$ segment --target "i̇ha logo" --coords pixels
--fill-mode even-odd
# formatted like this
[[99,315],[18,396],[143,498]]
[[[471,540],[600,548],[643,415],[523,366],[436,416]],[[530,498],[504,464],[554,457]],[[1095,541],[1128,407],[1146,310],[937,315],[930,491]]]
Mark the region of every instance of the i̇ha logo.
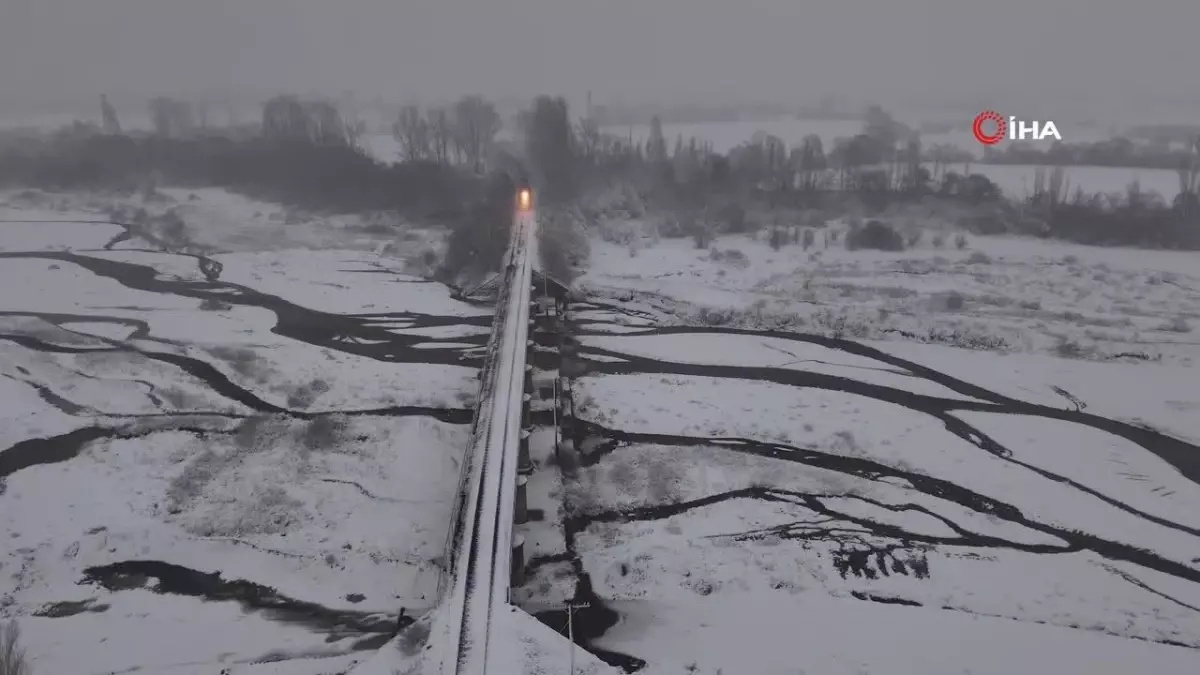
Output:
[[974,120],[972,130],[975,137],[978,141],[986,145],[994,145],[1006,138],[1012,140],[1042,140],[1048,137],[1061,141],[1062,137],[1053,121],[1041,122],[1037,121],[1027,122],[1010,116],[1006,119],[995,111],[988,110],[979,114]]

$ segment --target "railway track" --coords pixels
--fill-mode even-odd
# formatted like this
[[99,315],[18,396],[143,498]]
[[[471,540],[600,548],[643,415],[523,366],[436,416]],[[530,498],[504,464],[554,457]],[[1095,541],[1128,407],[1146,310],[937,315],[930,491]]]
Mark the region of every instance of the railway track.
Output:
[[438,642],[440,672],[444,675],[486,675],[489,663],[496,663],[491,631],[497,611],[508,608],[512,567],[513,521],[522,414],[525,403],[524,377],[529,336],[531,279],[536,258],[535,215],[531,208],[517,211],[500,284],[496,318],[482,376],[480,402],[473,428],[472,442],[463,471],[448,547],[450,572],[444,585],[442,606],[446,617],[446,636]]

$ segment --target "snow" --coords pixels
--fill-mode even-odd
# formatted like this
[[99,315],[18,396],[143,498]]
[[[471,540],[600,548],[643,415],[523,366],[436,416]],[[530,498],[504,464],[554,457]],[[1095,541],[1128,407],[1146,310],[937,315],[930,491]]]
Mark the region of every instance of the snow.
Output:
[[[599,599],[622,618],[592,645],[647,660],[646,673],[950,673],[1196,671],[1200,646],[1200,493],[1185,444],[1200,441],[1194,332],[1164,328],[1171,320],[1200,316],[1200,271],[1195,254],[1094,248],[1013,237],[971,237],[968,250],[848,251],[832,243],[807,252],[792,244],[777,252],[753,237],[719,237],[710,249],[744,253],[744,265],[681,241],[642,237],[631,247],[593,239],[590,263],[578,283],[589,299],[572,310],[585,369],[571,384],[576,413],[599,428],[580,445],[579,468],[562,482],[564,509],[577,530],[573,545]],[[941,298],[953,291],[966,297],[962,308],[950,309]],[[546,565],[536,580],[552,579],[556,569]]]
[[410,278],[382,274],[346,272],[342,270],[368,270],[374,256],[336,251],[291,250],[280,252],[239,253],[215,256],[224,266],[221,279],[251,287],[319,311],[365,314],[391,312],[406,312],[454,316],[490,316],[489,310],[451,300],[449,289],[442,285],[430,282],[415,282]]
[[[779,328],[873,340],[901,340],[903,334],[916,334],[924,341],[981,349],[995,343],[1001,352],[1061,353],[1065,348],[1091,359],[1135,358],[1175,365],[1191,365],[1200,346],[1193,333],[1200,311],[1200,277],[1194,253],[1095,248],[1012,237],[971,237],[965,251],[934,249],[927,231],[924,243],[904,252],[850,251],[819,236],[817,248],[806,253],[794,245],[775,252],[763,241],[744,236],[718,237],[709,249],[697,250],[690,240],[642,240],[634,257],[627,247],[596,240],[592,246],[592,265],[578,282],[583,289],[609,297],[638,293],[636,307],[656,314],[661,322],[692,322],[760,328]],[[710,251],[741,251],[751,263],[740,265],[714,258]],[[962,308],[951,308],[945,299],[952,291],[963,297]],[[617,329],[627,331],[628,316]]]
[[710,333],[689,335],[603,336],[586,338],[585,343],[589,346],[660,360],[699,364],[768,367],[841,376],[853,375],[854,379],[928,395],[967,399],[971,398],[936,383],[916,377],[912,374],[868,358],[813,344],[765,336],[755,336],[749,339],[745,336]]
[[[488,330],[488,310],[461,303],[409,262],[437,242],[437,234],[399,224],[395,235],[371,235],[360,217],[287,215],[281,207],[216,190],[165,190],[155,203],[100,194],[1,193],[0,234],[0,398],[0,539],[10,543],[0,554],[0,620],[17,619],[35,672],[82,674],[124,671],[299,675],[346,671],[394,632],[398,610],[417,617],[435,604],[452,501],[478,383],[471,355]],[[169,254],[138,238],[101,250],[123,230],[118,225],[44,223],[48,220],[107,221],[112,208],[176,209],[185,222],[189,251]],[[89,261],[148,267],[150,278],[120,276],[137,268],[87,269]],[[221,266],[217,281],[206,278],[199,251]],[[390,253],[374,253],[382,239]]]
[[1191,650],[1130,641],[1091,632],[985,617],[968,617],[936,609],[896,607],[816,595],[799,602],[795,597],[765,592],[728,597],[689,598],[670,601],[630,600],[616,605],[628,618],[598,641],[599,646],[661,655],[661,660],[641,671],[647,675],[678,673],[681,667],[695,665],[694,673],[705,674],[746,672],[748,654],[752,654],[753,672],[765,675],[859,675],[863,673],[911,672],[932,675],[1002,675],[1051,672],[1066,675],[1143,672],[1152,662],[1155,673],[1195,673],[1197,655]]

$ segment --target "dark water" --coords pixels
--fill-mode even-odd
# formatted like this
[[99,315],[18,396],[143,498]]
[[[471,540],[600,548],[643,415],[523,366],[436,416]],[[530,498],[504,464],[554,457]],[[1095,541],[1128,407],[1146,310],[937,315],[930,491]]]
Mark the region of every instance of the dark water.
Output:
[[[270,311],[276,320],[271,332],[291,340],[388,363],[419,363],[477,367],[486,334],[440,338],[409,334],[403,331],[452,326],[489,328],[491,316],[440,316],[410,312],[345,315],[313,310],[243,285],[220,281],[221,263],[198,253],[178,253],[195,259],[205,281],[188,281],[162,277],[153,267],[104,259],[79,252],[39,251],[35,252],[0,252],[0,265],[6,260],[37,259],[78,266],[130,289],[193,299],[211,311],[244,305]],[[60,328],[61,333],[0,332],[0,340],[49,354],[111,354],[141,358],[169,365],[204,383],[211,392],[248,408],[252,415],[272,415],[304,420],[317,420],[330,416],[427,416],[452,424],[470,424],[472,409],[407,406],[314,412],[293,410],[271,403],[233,381],[208,362],[155,347],[177,348],[181,343],[155,336],[148,321],[107,314],[102,307],[93,313],[16,312],[0,310],[0,317],[36,318]],[[326,633],[330,641],[353,637],[355,650],[378,647],[414,620],[401,610],[397,613],[372,613],[335,610],[284,595],[269,586],[154,560],[129,560],[87,569],[81,583],[98,585],[112,592],[147,587],[160,593],[239,603],[245,610]],[[144,436],[166,430],[191,432],[202,438],[232,433],[218,422],[250,417],[220,412],[160,413],[141,415],[103,415],[34,380],[28,371],[18,368],[15,378],[32,386],[45,403],[67,414],[88,419],[90,425],[50,437],[26,439],[0,451],[0,502],[5,478],[30,467],[71,460],[93,441]],[[126,341],[69,332],[71,322],[109,323],[130,330]],[[107,606],[59,604],[44,609],[43,616],[65,616],[84,611],[102,612]],[[108,248],[133,236],[128,228],[108,243]],[[153,383],[141,381],[152,401],[160,399]],[[434,283],[421,280],[405,280],[409,283]],[[96,378],[80,371],[80,377]]]
[[285,596],[273,588],[241,579],[225,580],[219,572],[205,573],[174,564],[150,560],[130,560],[85,569],[82,583],[100,586],[111,592],[147,588],[157,593],[194,597],[209,601],[237,602],[246,612],[259,612],[275,620],[302,625],[328,634],[328,641],[373,635],[384,636],[384,642],[414,621],[404,613],[376,613],[329,609],[320,605]]
[[[797,490],[750,486],[686,501],[617,509],[573,509],[565,522],[578,573],[583,574],[573,544],[574,535],[594,523],[657,520],[715,504],[754,500],[796,505],[817,514],[824,522],[854,526],[854,543],[834,525],[816,528],[810,523],[793,523],[736,534],[736,540],[783,539],[834,543],[831,564],[841,577],[869,580],[898,575],[928,580],[933,574],[925,553],[939,548],[984,555],[990,550],[1010,550],[1042,555],[1088,551],[1113,562],[1128,563],[1200,584],[1200,558],[1190,565],[1138,547],[1026,515],[1018,503],[1007,502],[930,475],[903,470],[861,457],[850,457],[806,447],[742,437],[711,437],[633,432],[605,426],[589,420],[569,418],[580,467],[592,466],[619,448],[646,446],[710,448],[795,463],[869,481],[899,485],[1052,538],[1052,543],[1035,543],[978,533],[920,504],[889,504],[860,495],[838,495],[837,499]],[[1096,499],[1155,525],[1169,528],[1187,536],[1200,536],[1198,528],[1147,512],[1065,476],[1017,459],[1009,448],[954,414],[963,411],[1038,417],[1071,423],[1124,438],[1171,466],[1190,481],[1200,483],[1200,447],[1154,429],[1086,412],[1086,404],[1063,409],[1017,400],[922,365],[850,341],[777,331],[673,326],[612,333],[603,330],[604,322],[591,318],[573,325],[573,334],[626,336],[718,334],[773,338],[817,345],[876,361],[878,370],[899,373],[937,384],[973,400],[931,396],[836,375],[770,367],[678,363],[582,344],[573,357],[576,376],[643,373],[771,382],[791,387],[845,392],[896,405],[938,420],[948,432],[997,458]],[[838,505],[853,500],[889,512],[916,512],[943,523],[953,534],[935,536],[859,515]],[[862,601],[907,606],[922,606],[913,599],[855,590],[850,596]],[[1182,607],[1193,607],[1130,576],[1129,581]],[[589,624],[593,632],[606,630],[613,624],[605,618]],[[603,308],[642,319],[650,317],[612,305]],[[557,628],[566,617],[546,616],[547,624]],[[865,539],[892,543],[866,546]],[[598,602],[588,583],[589,602]],[[591,302],[581,308],[600,308]]]

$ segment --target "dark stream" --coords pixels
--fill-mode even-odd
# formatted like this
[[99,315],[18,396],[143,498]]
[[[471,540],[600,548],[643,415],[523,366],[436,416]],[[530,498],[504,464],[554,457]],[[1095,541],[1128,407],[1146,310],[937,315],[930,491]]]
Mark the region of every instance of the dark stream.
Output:
[[[313,421],[328,416],[428,416],[453,424],[470,424],[472,409],[401,406],[362,410],[294,411],[271,403],[231,380],[210,363],[168,350],[181,343],[156,337],[147,321],[97,312],[76,314],[0,311],[0,317],[35,318],[57,327],[57,331],[40,330],[34,334],[0,330],[0,339],[34,351],[61,354],[123,354],[168,364],[204,383],[211,391],[252,411],[250,415],[203,411],[138,415],[109,415],[78,404],[31,378],[11,376],[33,387],[44,402],[65,413],[93,420],[91,425],[46,438],[28,438],[0,451],[0,501],[3,497],[5,479],[28,467],[70,460],[95,440],[139,437],[168,429],[193,433],[201,437],[232,432],[202,420],[274,415]],[[174,251],[194,259],[206,280],[192,281],[164,277],[151,266],[103,259],[82,252],[37,251],[29,252],[0,252],[0,264],[9,259],[40,259],[75,265],[130,289],[196,299],[203,310],[245,306],[268,310],[277,318],[271,332],[296,341],[387,363],[418,363],[478,367],[486,334],[437,338],[404,331],[453,326],[491,327],[491,316],[440,316],[409,312],[343,315],[309,309],[250,287],[220,280],[221,263],[201,254]],[[267,586],[153,560],[130,560],[87,569],[82,583],[96,584],[113,591],[151,586],[156,592],[192,596],[211,601],[231,601],[278,620],[298,623],[329,634],[327,639],[356,638],[354,649],[378,647],[413,620],[403,612],[385,614],[334,610],[284,595]],[[109,323],[130,329],[125,341],[71,332],[71,322]],[[79,611],[104,611],[105,605],[57,606],[46,610],[45,616],[66,616]],[[166,243],[127,228],[107,244],[107,249],[136,235],[169,249]],[[157,400],[153,383],[133,379],[144,385],[151,400]],[[434,283],[407,278],[402,283]],[[386,270],[367,269],[354,271],[390,273]],[[96,378],[80,371],[80,377]]]
[[[583,419],[568,419],[581,467],[592,466],[618,448],[645,445],[697,448],[708,447],[805,465],[870,481],[902,486],[1047,536],[1057,543],[1031,543],[979,533],[921,504],[891,504],[854,494],[839,495],[836,501],[824,495],[754,485],[683,502],[609,510],[574,510],[564,523],[569,543],[564,559],[573,560],[578,575],[587,582],[574,547],[574,535],[596,522],[625,522],[661,519],[710,505],[749,499],[793,504],[815,513],[818,519],[732,534],[735,540],[783,539],[832,543],[834,567],[843,578],[873,579],[898,574],[924,579],[933,575],[924,552],[940,547],[951,547],[969,557],[1000,548],[1045,556],[1086,550],[1113,562],[1128,563],[1200,584],[1200,559],[1182,563],[1146,549],[1027,516],[1016,505],[930,475],[903,470],[868,459],[750,438],[723,438],[635,432],[611,428]],[[974,400],[943,398],[834,375],[775,367],[692,364],[663,360],[582,344],[575,351],[573,370],[582,375],[646,373],[772,382],[787,386],[845,392],[897,405],[940,421],[947,431],[997,458],[1095,498],[1146,521],[1193,537],[1200,536],[1200,529],[1143,511],[1072,479],[1016,458],[1009,448],[953,414],[966,411],[1029,416],[1069,422],[1124,438],[1175,468],[1190,481],[1200,484],[1200,447],[1151,428],[1088,413],[1076,398],[1071,408],[1056,408],[1015,399],[856,342],[780,331],[674,326],[610,333],[598,327],[606,323],[591,317],[571,325],[574,336],[604,335],[618,337],[660,335],[720,334],[775,338],[816,345],[875,360],[879,369],[930,381]],[[851,513],[833,504],[853,500],[892,512],[917,512],[943,523],[954,536],[933,536]],[[594,617],[575,615],[590,639],[598,636],[617,621],[584,582],[582,599],[600,608]],[[1200,609],[1113,567],[1110,571],[1136,586],[1195,612]],[[921,606],[918,601],[855,590],[850,595],[859,600],[906,606]],[[651,316],[614,305],[580,303],[578,309],[604,309],[644,320]],[[636,657],[619,655],[612,663],[629,669]],[[541,617],[551,627],[566,620],[556,614]],[[1157,639],[1164,643],[1194,648],[1198,645]],[[530,562],[535,565],[558,561],[553,557]]]
[[[897,574],[924,579],[933,574],[923,552],[942,545],[983,553],[992,548],[1044,555],[1089,551],[1108,560],[1132,564],[1200,584],[1200,559],[1186,564],[1134,546],[1028,517],[1019,506],[929,475],[901,470],[868,459],[746,438],[718,438],[630,432],[572,418],[571,427],[581,466],[589,466],[623,446],[660,445],[688,448],[711,447],[819,468],[870,481],[897,484],[1053,538],[1058,544],[1034,544],[981,534],[919,504],[890,504],[855,495],[845,496],[892,512],[919,512],[946,525],[954,536],[932,536],[840,511],[823,495],[753,485],[690,501],[637,508],[576,513],[564,521],[568,552],[561,558],[572,561],[579,583],[575,600],[592,605],[575,613],[576,633],[582,645],[604,634],[619,618],[594,592],[575,549],[575,536],[592,523],[659,519],[709,505],[748,499],[793,504],[820,515],[822,523],[797,523],[737,534],[740,540],[773,538],[834,543],[834,565],[840,576],[870,579]],[[833,375],[780,368],[676,363],[582,345],[572,359],[581,372],[600,374],[646,373],[752,380],[849,393],[891,403],[938,420],[951,433],[983,451],[1154,524],[1191,536],[1200,536],[1200,529],[1146,512],[1074,480],[1015,458],[1011,450],[955,415],[959,411],[1042,417],[1072,423],[1124,438],[1174,467],[1186,479],[1200,484],[1200,447],[1156,430],[1086,412],[1083,405],[1060,409],[1014,399],[932,369],[854,342],[779,331],[657,326],[620,335],[726,334],[776,338],[817,345],[874,360],[882,369],[935,383],[974,400],[937,397]],[[490,327],[491,317],[437,316],[407,312],[345,315],[312,310],[243,285],[221,281],[219,262],[190,252],[206,279],[202,282],[164,278],[151,266],[107,260],[74,251],[0,252],[2,259],[42,259],[75,265],[134,290],[191,298],[212,307],[245,306],[268,310],[277,318],[271,332],[292,340],[384,362],[478,366],[487,335],[435,338],[398,332],[450,326]],[[33,350],[58,354],[121,353],[168,364],[205,383],[211,391],[256,413],[313,419],[328,415],[431,416],[450,423],[469,424],[472,410],[412,407],[320,412],[293,411],[271,403],[229,379],[208,362],[169,351],[174,342],[154,336],[148,321],[104,314],[74,314],[0,311],[0,317],[34,317],[58,327],[64,339],[0,331],[0,339]],[[361,649],[376,645],[412,620],[403,615],[337,611],[283,595],[266,586],[156,561],[130,560],[86,570],[84,581],[115,591],[152,585],[155,591],[237,603],[247,609],[330,633],[330,639],[359,636]],[[164,428],[138,426],[136,417],[171,417],[170,428],[200,435],[230,433],[202,423],[199,417],[240,417],[226,412],[107,416],[77,404],[42,384],[25,379],[46,403],[67,414],[95,419],[95,424],[52,437],[25,439],[0,452],[0,501],[6,477],[32,466],[70,460],[93,440],[143,436]],[[125,341],[71,333],[71,322],[116,323],[132,331]],[[637,657],[592,649],[601,658],[630,672],[645,664]],[[902,605],[920,605],[913,600],[855,591],[859,600]],[[1123,572],[1127,581],[1195,612],[1200,610]],[[591,319],[571,326],[575,336],[608,335]],[[618,305],[587,304],[579,308],[609,310],[649,320],[650,316]],[[538,367],[557,367],[558,354],[539,350],[533,359]],[[565,614],[551,612],[538,615],[548,626],[565,631]],[[863,545],[863,532],[895,543]],[[108,246],[132,237],[127,229]]]

